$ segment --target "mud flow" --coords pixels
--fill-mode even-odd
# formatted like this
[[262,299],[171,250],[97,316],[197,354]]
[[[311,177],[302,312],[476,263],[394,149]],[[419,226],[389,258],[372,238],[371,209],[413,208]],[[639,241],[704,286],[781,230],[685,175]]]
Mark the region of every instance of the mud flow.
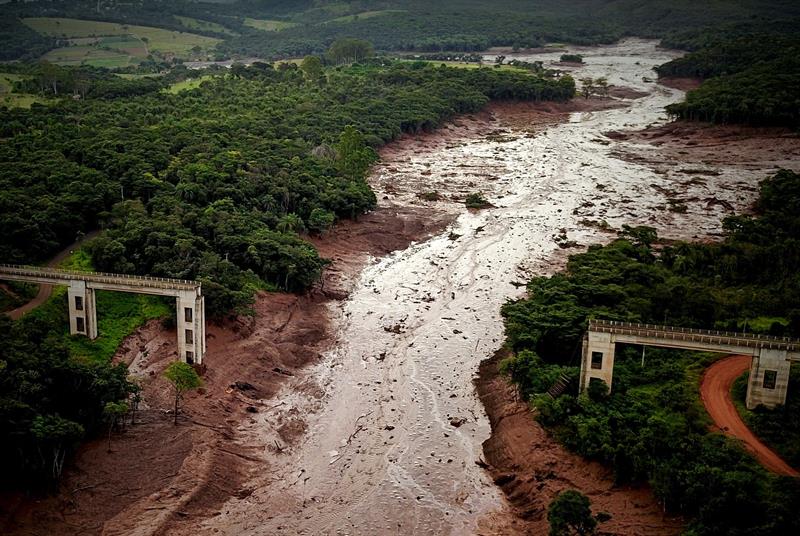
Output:
[[[506,300],[522,296],[520,284],[535,274],[550,274],[560,268],[573,246],[611,240],[616,235],[603,230],[628,224],[653,225],[667,238],[706,239],[720,233],[720,219],[731,211],[744,212],[755,197],[757,181],[774,169],[772,162],[743,166],[660,158],[658,148],[646,141],[605,134],[659,127],[667,122],[663,107],[682,98],[683,92],[656,84],[653,67],[678,55],[658,48],[653,41],[628,40],[614,46],[570,49],[584,55],[586,64],[569,68],[576,78],[605,76],[612,85],[612,109],[595,109],[578,101],[566,120],[541,129],[510,112],[514,107],[495,106],[486,116],[464,118],[436,134],[410,138],[386,148],[371,180],[383,207],[415,206],[452,216],[452,224],[441,234],[367,265],[347,300],[330,306],[337,341],[321,363],[287,384],[277,397],[282,403],[264,418],[239,430],[243,442],[262,449],[265,467],[252,478],[249,497],[228,501],[219,515],[203,523],[203,531],[236,534],[466,534],[478,531],[482,518],[508,508],[502,494],[478,463],[491,428],[472,384],[480,361],[495,352],[504,340],[499,309]],[[296,441],[279,452],[269,448],[277,424],[298,421]],[[462,200],[470,192],[483,192],[494,208],[468,212]],[[561,52],[515,56],[525,60],[558,61]],[[419,196],[434,191],[440,200],[426,201]]]

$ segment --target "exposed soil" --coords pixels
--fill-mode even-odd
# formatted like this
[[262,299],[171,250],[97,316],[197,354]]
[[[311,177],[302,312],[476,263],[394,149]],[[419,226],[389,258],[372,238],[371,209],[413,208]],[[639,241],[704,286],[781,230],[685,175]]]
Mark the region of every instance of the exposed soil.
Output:
[[650,163],[666,170],[678,165],[696,163],[705,166],[728,166],[732,165],[762,169],[770,165],[775,168],[800,169],[800,134],[787,128],[765,127],[752,127],[737,125],[714,125],[706,123],[675,121],[637,131],[623,131],[607,132],[606,136],[612,139],[650,146],[650,150],[621,149],[616,153],[622,158],[629,161]]
[[660,77],[658,80],[659,84],[682,91],[689,91],[698,87],[702,84],[703,80],[698,78],[664,77]]
[[567,489],[579,489],[591,499],[593,512],[608,512],[612,519],[599,527],[604,534],[671,535],[682,533],[682,519],[665,515],[648,487],[615,487],[612,471],[598,463],[590,462],[566,449],[535,421],[529,406],[519,398],[514,388],[498,370],[500,362],[509,355],[507,350],[500,350],[491,358],[481,362],[476,388],[490,418],[492,435],[484,444],[485,461],[494,480],[503,490],[512,504],[517,517],[512,527],[518,534],[546,534],[548,530],[547,507],[557,494]]
[[705,407],[718,429],[726,434],[741,440],[743,444],[758,460],[766,469],[780,475],[799,477],[800,473],[787,464],[779,455],[759,440],[757,436],[749,429],[741,418],[732,400],[731,389],[736,379],[749,369],[752,358],[748,356],[731,356],[715,362],[705,372],[702,379],[700,389],[703,402]]

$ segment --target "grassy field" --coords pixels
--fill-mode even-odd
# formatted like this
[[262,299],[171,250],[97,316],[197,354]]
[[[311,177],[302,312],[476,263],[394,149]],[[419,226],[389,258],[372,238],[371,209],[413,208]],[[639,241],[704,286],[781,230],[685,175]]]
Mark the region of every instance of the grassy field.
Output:
[[296,26],[296,23],[276,20],[264,20],[262,19],[244,18],[244,24],[253,28],[265,31],[279,31]]
[[32,94],[18,93],[13,93],[13,82],[26,78],[26,76],[12,73],[0,73],[0,106],[5,106],[11,108],[29,108],[34,102],[43,103],[47,102],[44,99]]
[[0,73],[0,95],[4,95],[13,92],[13,83],[27,77],[18,74],[10,73]]
[[137,62],[137,57],[122,51],[101,49],[93,46],[75,46],[73,47],[65,47],[52,50],[43,56],[42,59],[56,64],[73,66],[84,64],[98,67],[115,68],[128,66]]
[[215,76],[207,75],[198,78],[194,78],[185,80],[180,82],[176,82],[164,90],[165,91],[172,94],[176,94],[181,91],[193,89],[198,88],[203,82],[213,78]]
[[180,21],[185,27],[195,30],[211,31],[228,35],[237,35],[236,33],[221,25],[220,24],[195,18],[175,15],[174,18]]
[[340,23],[354,22],[354,21],[372,18],[395,13],[403,13],[407,10],[378,10],[374,11],[368,11],[350,15],[346,15],[325,21],[326,24],[331,22]]
[[[191,57],[194,46],[206,51],[213,49],[220,41],[219,39],[183,32],[172,31],[151,27],[85,20],[62,18],[39,17],[22,19],[24,23],[39,33],[45,35],[79,40],[74,44],[96,47],[109,47],[123,51],[134,57],[145,56],[150,53],[172,54],[179,57]],[[86,38],[104,38],[91,45],[87,45]]]
[[504,64],[498,67],[493,63],[486,63],[480,64],[472,62],[448,61],[426,60],[402,60],[411,62],[420,61],[426,61],[436,66],[445,65],[449,67],[467,69],[489,68],[521,72],[528,72],[524,69],[519,67]]

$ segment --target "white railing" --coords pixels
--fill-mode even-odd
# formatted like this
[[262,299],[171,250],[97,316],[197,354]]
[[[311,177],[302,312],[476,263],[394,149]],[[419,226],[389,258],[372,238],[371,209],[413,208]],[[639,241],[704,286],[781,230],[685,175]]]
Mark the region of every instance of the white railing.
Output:
[[800,351],[800,340],[787,337],[780,337],[765,335],[676,327],[605,320],[589,320],[589,327],[590,331],[682,341],[697,342],[705,344],[716,344],[786,350],[792,352]]
[[0,279],[3,274],[25,277],[48,278],[57,281],[82,280],[91,282],[129,285],[143,287],[192,290],[200,287],[201,283],[197,281],[145,276],[96,272],[91,272],[22,265],[0,264]]

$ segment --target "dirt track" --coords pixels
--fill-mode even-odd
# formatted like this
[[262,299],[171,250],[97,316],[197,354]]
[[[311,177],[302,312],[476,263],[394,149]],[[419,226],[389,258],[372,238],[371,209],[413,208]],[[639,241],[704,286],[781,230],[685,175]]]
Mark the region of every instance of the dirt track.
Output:
[[751,356],[731,356],[716,362],[704,372],[701,384],[701,396],[706,409],[718,428],[723,432],[742,441],[744,445],[758,460],[767,469],[777,474],[796,477],[800,476],[799,472],[789,466],[773,451],[756,437],[749,429],[738,414],[731,397],[731,389],[734,382],[740,376],[750,367]]
[[[45,302],[52,295],[52,285],[39,285],[39,289],[37,295],[27,303],[6,313],[15,321],[24,315]],[[98,231],[92,231],[79,240],[66,247],[53,257],[46,265],[48,267],[55,267],[84,242],[98,235]]]

